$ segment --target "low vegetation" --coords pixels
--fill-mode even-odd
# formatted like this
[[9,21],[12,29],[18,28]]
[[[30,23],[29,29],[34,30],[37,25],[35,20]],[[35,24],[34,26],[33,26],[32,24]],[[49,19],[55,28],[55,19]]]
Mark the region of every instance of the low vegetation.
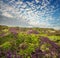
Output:
[[60,58],[60,30],[56,30],[47,28],[24,28],[14,27],[0,26],[0,58]]

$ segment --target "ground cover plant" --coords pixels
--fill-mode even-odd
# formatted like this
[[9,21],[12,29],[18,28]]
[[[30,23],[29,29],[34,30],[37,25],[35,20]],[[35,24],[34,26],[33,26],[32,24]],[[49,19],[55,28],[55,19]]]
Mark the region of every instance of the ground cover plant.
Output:
[[45,28],[24,28],[14,27],[0,26],[0,58],[60,58],[60,30],[57,30]]

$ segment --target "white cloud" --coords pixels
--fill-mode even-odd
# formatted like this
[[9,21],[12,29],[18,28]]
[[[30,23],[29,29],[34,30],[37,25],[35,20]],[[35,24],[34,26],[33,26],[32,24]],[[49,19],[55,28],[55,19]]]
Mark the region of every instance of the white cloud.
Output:
[[60,30],[60,26],[56,26],[54,27],[55,26],[51,27],[57,30]]
[[[21,21],[21,24],[22,22],[27,23],[28,22],[29,25],[31,25],[31,26],[35,26],[35,27],[39,26],[39,27],[49,27],[50,26],[50,24],[46,22],[48,22],[48,20],[53,20],[52,16],[50,14],[52,14],[54,12],[53,9],[54,9],[54,6],[52,6],[49,8],[49,7],[47,7],[49,3],[49,1],[48,0],[42,0],[42,6],[41,5],[36,5],[34,4],[34,1],[30,2],[23,3],[22,0],[19,0],[18,2],[15,2],[15,0],[11,0],[8,4],[6,4],[2,2],[0,3],[1,4],[1,12],[2,12],[2,15],[6,16],[6,17],[10,17],[11,19],[13,17],[19,20],[19,21]],[[39,3],[40,2],[40,0],[35,0],[36,1],[36,3]],[[36,10],[40,8],[40,10]],[[44,16],[46,16],[45,18]],[[9,4],[11,4],[9,5]],[[4,5],[2,6],[2,5]],[[43,8],[45,8],[43,9]],[[42,10],[40,11],[40,10]],[[10,6],[11,5],[11,6]],[[51,10],[51,11],[50,11]],[[47,13],[47,14],[46,14]],[[22,21],[21,20],[22,20]],[[27,25],[27,24],[26,25]]]
[[10,14],[6,12],[2,13],[2,15],[8,17],[12,18],[14,17]]
[[33,26],[37,26],[36,27],[39,25],[39,21],[37,21],[33,19],[28,22],[28,23]]
[[35,0],[37,4],[38,2],[39,4],[39,0]]

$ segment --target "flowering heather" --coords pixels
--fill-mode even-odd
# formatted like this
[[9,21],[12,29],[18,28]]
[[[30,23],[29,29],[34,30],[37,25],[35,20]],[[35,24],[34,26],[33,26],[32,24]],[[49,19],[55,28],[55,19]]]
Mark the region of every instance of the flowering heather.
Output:
[[2,37],[6,36],[6,33],[2,33],[1,35],[0,33],[0,37]]
[[31,58],[39,58],[43,57],[44,54],[43,54],[42,50],[41,50],[38,48],[35,50],[36,51],[31,53]]
[[5,34],[0,34],[0,37],[3,37],[4,35]]
[[[7,33],[1,33],[0,31],[0,58],[60,58],[60,46],[59,45],[60,43],[57,42],[60,42],[60,38],[59,40],[60,36],[59,36],[57,40],[57,36],[55,41],[55,38],[51,38],[47,36],[48,34],[47,35],[42,33],[43,30],[44,32],[43,28],[41,32],[41,30],[39,31],[40,30],[29,29],[25,29],[22,31],[19,30],[21,29],[13,28],[12,27],[8,29]],[[4,35],[9,34],[6,36]],[[18,32],[19,31],[21,32]],[[42,36],[43,35],[45,36]],[[53,40],[50,40],[51,39]]]
[[60,46],[59,46],[53,41],[49,40],[49,38],[45,37],[41,37],[40,40],[47,43],[51,44],[53,47],[57,49],[60,48]]
[[10,28],[9,31],[14,34],[17,34],[18,33],[16,28]]
[[35,30],[29,30],[28,29],[27,34],[39,34],[39,32]]
[[7,52],[6,57],[8,58],[12,58],[12,56],[11,52]]
[[[41,41],[51,45],[50,48],[49,46],[50,53],[51,51],[50,56],[52,52],[54,56],[55,52],[57,55],[58,56],[60,52],[60,45],[59,47],[56,43],[55,45],[55,42],[50,40],[46,37],[41,37],[40,39]],[[42,45],[44,44],[43,42]]]

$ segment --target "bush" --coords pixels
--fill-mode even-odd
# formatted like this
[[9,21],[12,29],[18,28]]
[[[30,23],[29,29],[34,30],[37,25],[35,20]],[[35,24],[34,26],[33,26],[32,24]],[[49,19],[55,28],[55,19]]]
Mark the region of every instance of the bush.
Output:
[[0,46],[3,50],[8,50],[12,47],[11,46],[10,42],[6,42],[2,44]]

